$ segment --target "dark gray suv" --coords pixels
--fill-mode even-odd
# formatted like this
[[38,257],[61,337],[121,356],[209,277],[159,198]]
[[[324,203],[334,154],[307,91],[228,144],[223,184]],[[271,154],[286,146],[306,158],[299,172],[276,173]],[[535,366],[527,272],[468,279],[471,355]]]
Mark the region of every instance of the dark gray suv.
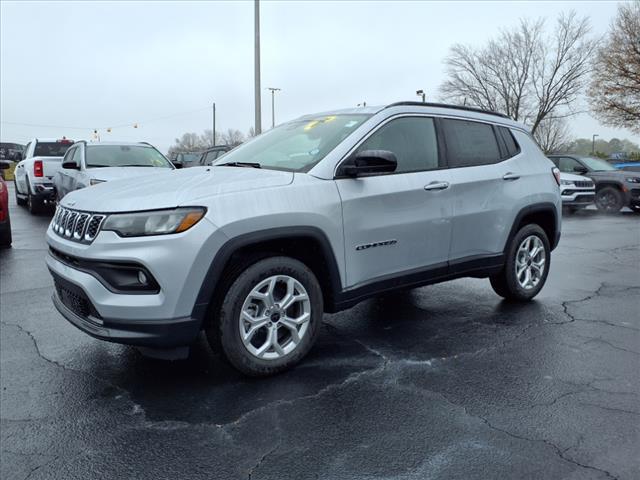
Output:
[[604,160],[572,154],[557,154],[548,156],[562,172],[584,175],[590,177],[596,184],[595,204],[599,210],[609,213],[616,213],[626,205],[635,212],[640,214],[640,173],[620,170],[612,166]]

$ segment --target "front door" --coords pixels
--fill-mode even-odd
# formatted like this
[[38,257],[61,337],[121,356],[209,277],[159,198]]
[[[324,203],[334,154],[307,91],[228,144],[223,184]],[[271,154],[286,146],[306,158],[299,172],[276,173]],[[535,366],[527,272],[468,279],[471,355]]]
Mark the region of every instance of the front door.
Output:
[[449,178],[447,169],[441,169],[434,119],[422,116],[403,116],[386,122],[360,144],[354,153],[366,150],[388,150],[396,155],[398,165],[395,173],[352,178],[340,178],[336,182],[342,201],[346,257],[347,287],[355,287],[401,273],[439,268],[446,269],[451,230],[450,222],[452,201],[449,196]]

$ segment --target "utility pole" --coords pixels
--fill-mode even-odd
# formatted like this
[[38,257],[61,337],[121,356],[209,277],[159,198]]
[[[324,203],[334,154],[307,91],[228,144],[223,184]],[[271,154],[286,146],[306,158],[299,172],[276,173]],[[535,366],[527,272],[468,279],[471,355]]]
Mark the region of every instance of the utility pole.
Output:
[[261,134],[261,99],[260,76],[260,30],[259,7],[259,0],[254,0],[254,21],[255,41],[254,64],[255,83],[254,87],[255,101],[255,134],[257,135]]
[[595,155],[595,138],[599,136],[600,135],[594,134],[592,137],[592,155]]
[[424,103],[426,102],[426,96],[425,92],[421,89],[416,91],[416,95],[421,96],[423,104]]
[[275,109],[274,105],[275,105],[274,99],[276,90],[277,91],[281,91],[281,89],[279,88],[271,87],[266,88],[271,91],[272,109],[272,128],[276,127],[275,126]]
[[212,129],[212,146],[216,146],[216,105],[214,101],[213,106]]

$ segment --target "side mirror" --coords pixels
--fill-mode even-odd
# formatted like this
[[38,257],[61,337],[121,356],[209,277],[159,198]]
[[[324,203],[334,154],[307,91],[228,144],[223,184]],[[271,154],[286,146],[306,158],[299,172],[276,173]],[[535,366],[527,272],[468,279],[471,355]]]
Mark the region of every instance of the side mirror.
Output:
[[74,161],[67,161],[62,163],[62,168],[65,169],[69,169],[80,170],[80,166]]
[[174,161],[172,162],[175,168],[177,169],[181,169],[183,168],[183,164],[180,162]]
[[579,166],[575,166],[573,169],[573,171],[579,174],[584,174],[588,172],[588,169],[585,167],[581,165]]
[[397,167],[397,160],[394,153],[386,150],[365,150],[354,155],[347,160],[340,168],[337,176],[357,177],[362,175],[382,173],[391,173],[395,171]]
[[16,152],[14,155],[14,160],[17,162],[22,161],[24,157],[22,152]]

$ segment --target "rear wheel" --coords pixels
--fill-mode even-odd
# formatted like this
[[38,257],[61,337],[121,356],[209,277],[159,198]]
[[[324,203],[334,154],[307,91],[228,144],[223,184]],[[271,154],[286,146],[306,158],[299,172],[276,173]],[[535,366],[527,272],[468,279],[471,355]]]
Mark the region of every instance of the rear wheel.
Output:
[[253,376],[266,376],[286,370],[296,364],[308,353],[319,334],[323,311],[323,301],[320,286],[314,274],[306,265],[290,257],[270,257],[253,263],[234,280],[217,310],[217,317],[207,329],[207,337],[213,349],[220,345],[225,356],[233,366],[245,374]]
[[32,195],[31,190],[28,179],[26,183],[27,189],[27,207],[30,213],[34,215],[40,213],[43,207],[43,201],[39,199]]
[[517,232],[508,248],[507,256],[503,270],[499,274],[489,277],[492,287],[496,293],[506,299],[518,301],[528,301],[535,297],[545,284],[549,269],[550,261],[550,247],[548,239],[543,229],[536,224],[530,224],[523,227]]
[[622,193],[616,187],[604,187],[596,192],[595,203],[598,210],[608,213],[617,213],[624,205],[624,198]]

